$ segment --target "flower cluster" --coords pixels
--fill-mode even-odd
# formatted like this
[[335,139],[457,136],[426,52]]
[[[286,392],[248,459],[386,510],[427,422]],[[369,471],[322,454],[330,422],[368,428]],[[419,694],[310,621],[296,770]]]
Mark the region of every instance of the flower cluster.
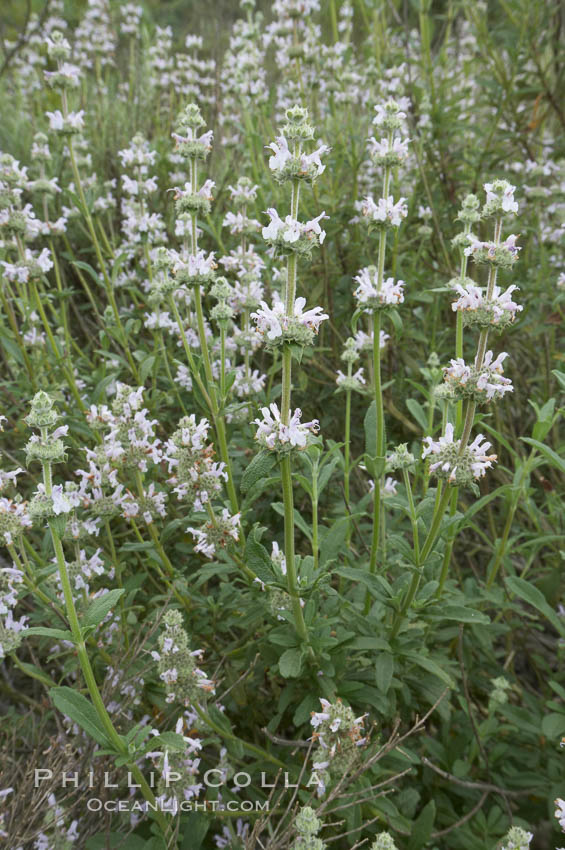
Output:
[[160,439],[155,436],[155,427],[157,420],[148,419],[148,411],[143,405],[143,387],[134,388],[118,382],[116,386],[116,394],[111,408],[106,405],[92,405],[87,413],[87,419],[92,429],[103,431],[102,442],[94,449],[85,449],[89,469],[76,471],[81,479],[79,490],[80,502],[88,508],[92,515],[105,521],[120,513],[127,519],[142,518],[148,524],[158,517],[165,517],[166,493],[156,487],[154,482],[144,485],[135,496],[119,482],[119,473],[138,475],[147,472],[151,466],[156,467],[163,459],[163,447]]
[[317,836],[322,826],[322,822],[317,818],[313,809],[309,806],[305,806],[297,813],[294,823],[294,827],[299,836],[292,845],[291,850],[323,850],[328,846]]
[[239,178],[235,187],[231,185],[228,186],[232,203],[238,208],[246,205],[255,201],[257,197],[258,185],[253,183],[249,178],[243,176]]
[[69,136],[81,133],[85,126],[84,119],[84,109],[77,112],[68,112],[65,116],[59,109],[52,112],[46,112],[49,122],[49,129],[62,135]]
[[182,614],[177,610],[170,610],[165,613],[163,620],[165,628],[158,640],[159,651],[151,651],[152,659],[158,663],[159,678],[165,683],[167,694],[167,702],[179,702],[186,707],[192,704],[205,701],[207,693],[214,693],[214,684],[198,666],[196,662],[202,660],[203,650],[191,650],[188,636],[182,624]]
[[482,242],[475,237],[469,234],[469,245],[464,252],[466,256],[470,256],[476,263],[489,263],[494,266],[502,268],[511,268],[517,260],[520,247],[516,246],[517,235],[510,234],[504,242]]
[[356,372],[349,375],[344,374],[341,370],[337,370],[337,376],[336,381],[337,385],[340,390],[352,390],[362,393],[365,391],[366,383],[364,376],[364,370],[361,366]]
[[204,787],[203,783],[198,781],[201,760],[198,756],[202,748],[202,739],[182,734],[185,723],[191,723],[192,728],[198,720],[198,715],[188,709],[178,720],[175,727],[175,734],[183,737],[184,747],[146,753],[146,757],[152,760],[153,765],[158,772],[158,779],[156,785],[156,797],[160,805],[169,812],[176,812],[179,802],[198,798]]
[[223,508],[220,514],[212,510],[210,519],[200,528],[188,527],[187,531],[196,539],[195,552],[201,553],[212,560],[218,549],[226,548],[239,538],[240,514],[231,515],[227,508]]
[[503,840],[501,850],[528,850],[533,837],[533,833],[527,832],[519,827],[512,827]]
[[398,138],[391,139],[387,138],[383,138],[379,141],[373,136],[368,139],[369,145],[369,152],[375,164],[379,166],[396,166],[402,163],[408,155],[408,148],[409,140]]
[[496,180],[491,183],[484,184],[484,189],[486,193],[486,202],[483,207],[482,213],[483,217],[487,217],[500,216],[504,214],[514,214],[518,212],[518,204],[514,197],[515,187],[505,180]]
[[323,173],[325,167],[320,158],[331,150],[324,143],[309,154],[300,151],[296,145],[294,153],[290,151],[287,139],[283,135],[276,138],[268,147],[274,153],[269,159],[269,166],[277,182],[282,183],[290,179],[298,179],[312,182]]
[[394,227],[398,227],[406,217],[408,213],[408,208],[406,203],[406,199],[402,197],[395,203],[392,195],[389,195],[385,198],[379,198],[377,202],[370,196],[366,197],[361,206],[362,214],[370,226],[377,227],[387,226]]
[[169,191],[174,192],[175,207],[177,215],[190,214],[209,215],[213,198],[212,191],[215,185],[214,181],[207,179],[200,188],[193,188],[190,181],[186,181],[183,187],[175,187]]
[[406,444],[399,444],[396,448],[386,459],[386,471],[392,471],[406,469],[414,465],[415,461],[414,455],[408,451],[408,445]]
[[400,280],[396,281],[391,277],[379,281],[378,269],[373,265],[362,269],[353,279],[359,284],[353,294],[361,307],[367,312],[372,312],[377,309],[381,309],[397,305],[404,302],[404,281]]
[[312,344],[322,321],[328,319],[328,315],[323,312],[320,306],[305,311],[306,298],[300,297],[295,299],[292,314],[287,314],[284,303],[277,295],[271,308],[265,302],[261,300],[260,308],[250,316],[255,321],[258,332],[267,338],[269,348],[286,343],[295,343],[303,346]]
[[378,835],[376,839],[371,846],[370,850],[398,850],[397,846],[394,841],[391,835],[387,832],[383,832]]
[[123,242],[119,251],[126,255],[131,262],[136,255],[139,261],[145,263],[146,259],[143,247],[145,243],[158,244],[165,240],[165,227],[162,214],[150,211],[151,197],[158,191],[157,177],[148,172],[155,165],[157,153],[150,149],[149,142],[140,134],[135,134],[128,147],[117,152],[123,167],[131,171],[133,176],[126,174],[121,175],[123,194],[121,204]]
[[18,587],[23,581],[23,573],[14,567],[0,569],[0,660],[12,652],[20,645],[22,637],[28,619],[25,615],[16,620],[13,615],[13,610],[16,606],[18,599]]
[[479,403],[486,402],[503,397],[505,393],[514,391],[511,380],[503,376],[503,362],[509,354],[502,352],[493,360],[493,353],[490,349],[485,355],[481,365],[477,368],[477,359],[473,366],[467,365],[462,358],[452,359],[449,366],[444,369],[444,379],[452,397],[457,399],[471,398]]
[[179,117],[177,124],[177,131],[172,134],[177,149],[183,156],[200,160],[206,159],[212,147],[213,133],[211,130],[199,135],[198,134],[199,129],[205,124],[199,109],[195,104],[189,104]]
[[[32,522],[28,512],[28,507],[18,494],[15,498],[10,498],[4,495],[0,495],[0,543],[10,547],[17,540],[25,529],[31,526]],[[0,470],[0,494],[7,486],[16,486],[17,476],[24,471],[20,468],[7,472]]]
[[492,444],[484,441],[484,437],[481,433],[468,445],[461,451],[461,440],[454,440],[454,428],[451,422],[446,425],[445,434],[435,441],[429,436],[424,438],[425,446],[422,455],[423,459],[431,455],[434,459],[429,468],[437,477],[457,486],[468,486],[485,475],[486,469],[491,467],[497,459],[497,454],[487,454]]
[[341,360],[347,364],[347,375],[340,370],[337,371],[337,375],[336,382],[339,389],[335,392],[344,391],[356,391],[361,393],[365,392],[366,383],[364,375],[364,370],[362,366],[353,374],[353,364],[359,360],[359,350],[355,337],[350,337],[345,342],[344,349],[341,355]]
[[115,397],[111,407],[91,405],[86,418],[93,428],[105,431],[102,444],[99,448],[87,451],[87,458],[96,462],[108,460],[113,467],[136,469],[147,471],[149,463],[158,464],[162,458],[161,440],[155,437],[155,428],[157,420],[148,418],[149,410],[143,406],[143,387],[133,388],[118,381]]
[[319,423],[316,419],[306,423],[301,422],[302,411],[298,408],[290,415],[288,424],[282,423],[281,414],[278,407],[275,403],[271,403],[269,407],[260,408],[264,419],[255,419],[253,423],[258,426],[255,437],[260,446],[267,449],[284,455],[294,449],[302,450],[311,442],[312,436],[317,434],[319,430]]
[[209,428],[209,421],[202,418],[199,423],[193,414],[180,420],[178,428],[164,445],[164,458],[168,464],[169,472],[175,473],[168,481],[179,500],[198,511],[204,510],[207,503],[222,490],[222,481],[228,480],[222,463],[218,463],[213,460],[214,452],[213,446],[206,442]]
[[266,210],[271,220],[269,224],[262,229],[263,238],[274,248],[287,253],[294,253],[310,257],[313,247],[322,245],[327,233],[320,227],[320,221],[328,218],[324,212],[303,224],[288,214],[283,221],[273,207]]
[[335,776],[343,776],[357,760],[360,747],[364,746],[367,740],[363,731],[365,715],[356,718],[351,708],[344,705],[339,698],[334,704],[320,697],[322,711],[311,713],[311,724],[314,730],[312,737],[317,746],[313,758],[313,767],[318,786],[318,797],[323,794],[330,779]]
[[511,285],[503,291],[497,284],[493,288],[491,298],[487,298],[484,289],[470,282],[463,284],[456,282],[453,288],[460,297],[452,303],[452,311],[462,311],[464,324],[469,325],[476,325],[480,328],[486,328],[493,327],[500,330],[515,320],[516,314],[524,308],[513,301],[512,293],[519,288],[515,285]]
[[194,253],[178,252],[174,250],[162,248],[159,252],[157,266],[165,272],[165,279],[157,279],[154,285],[155,293],[161,293],[162,297],[166,297],[176,290],[184,287],[191,288],[198,286],[210,286],[215,279],[215,270],[217,266],[214,253],[207,253],[201,249]]

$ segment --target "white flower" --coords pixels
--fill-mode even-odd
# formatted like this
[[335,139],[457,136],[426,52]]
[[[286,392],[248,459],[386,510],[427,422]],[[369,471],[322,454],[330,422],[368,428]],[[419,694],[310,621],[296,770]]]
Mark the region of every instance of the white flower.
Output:
[[246,214],[239,212],[235,214],[229,211],[228,210],[221,225],[230,227],[230,233],[233,235],[244,233],[250,230],[259,230],[261,226],[260,222],[247,216]]
[[269,166],[272,171],[281,171],[292,156],[287,143],[286,139],[283,135],[275,138],[275,142],[270,143],[267,147],[273,151],[273,155],[269,158]]
[[291,244],[296,242],[303,236],[309,239],[316,237],[319,244],[323,243],[326,233],[320,226],[320,221],[329,217],[323,212],[315,218],[305,223],[301,223],[290,215],[286,216],[284,222],[273,207],[266,210],[271,220],[269,224],[262,229],[263,238],[268,241],[275,241],[280,237],[285,242]]
[[389,223],[393,226],[399,226],[408,213],[406,199],[402,196],[395,204],[392,194],[385,199],[381,197],[376,204],[374,200],[370,195],[365,199],[362,205],[362,214],[371,221],[385,223]]
[[361,385],[365,385],[366,383],[364,376],[364,370],[362,366],[349,378],[340,370],[337,371],[337,375],[336,382],[339,387],[346,382],[353,381],[357,382]]
[[409,139],[403,139],[399,137],[395,137],[391,143],[387,138],[383,138],[379,141],[373,136],[368,139],[369,152],[372,156],[381,157],[385,157],[390,154],[394,154],[400,159],[405,159],[408,154],[408,149]]
[[361,305],[377,306],[378,305],[392,305],[403,303],[404,299],[403,287],[404,283],[401,279],[395,282],[392,276],[382,281],[380,289],[378,287],[378,270],[374,267],[368,267],[362,269],[354,279],[359,285],[354,294]]
[[515,314],[524,308],[516,303],[512,300],[512,293],[519,288],[515,284],[511,285],[503,292],[498,285],[494,286],[491,301],[487,302],[484,297],[482,288],[472,284],[463,285],[458,283],[454,287],[455,292],[460,296],[452,305],[452,310],[475,311],[483,307],[489,307],[492,311],[493,321],[496,325],[504,316],[510,314],[511,319],[515,318]]
[[266,302],[261,301],[259,310],[250,314],[255,321],[259,332],[267,335],[268,339],[272,341],[282,336],[284,331],[288,330],[292,322],[298,323],[317,333],[322,321],[330,317],[322,312],[322,307],[315,307],[308,310],[303,309],[306,303],[305,297],[300,297],[295,300],[291,316],[285,313],[285,305],[279,297],[275,296],[273,306],[269,307]]
[[505,352],[500,353],[497,358],[493,361],[493,353],[490,349],[485,355],[480,369],[478,369],[476,360],[473,368],[466,364],[463,358],[452,359],[449,366],[444,370],[444,378],[449,383],[478,390],[485,393],[486,401],[496,397],[501,397],[507,392],[512,392],[513,388],[511,380],[502,376],[503,371],[502,362],[509,355]]
[[211,129],[200,136],[197,136],[191,127],[187,127],[184,131],[186,135],[182,135],[178,133],[171,133],[172,137],[177,144],[177,146],[183,143],[193,142],[197,142],[210,151],[212,145],[213,137],[213,132]]
[[487,468],[492,467],[493,462],[497,460],[497,455],[487,455],[486,453],[491,446],[491,442],[483,442],[484,436],[480,433],[472,443],[465,448],[464,452],[460,453],[461,440],[454,441],[454,428],[452,423],[447,423],[444,435],[435,441],[429,436],[424,438],[423,458],[433,454],[439,459],[430,464],[430,470],[445,478],[451,483],[465,483],[469,473],[473,478],[478,479],[484,476]]
[[65,119],[63,115],[59,109],[53,112],[46,112],[46,114],[49,119],[51,130],[60,132],[69,129],[79,131],[84,128],[84,110],[80,110],[79,112],[69,112]]
[[44,71],[44,75],[48,82],[62,78],[70,83],[73,87],[77,87],[80,82],[80,68],[76,65],[64,61],[60,66],[57,71],[52,72]]
[[256,436],[257,441],[269,449],[279,449],[286,446],[305,448],[310,433],[317,433],[319,429],[318,419],[304,424],[300,422],[302,412],[298,407],[289,419],[288,425],[283,424],[278,406],[274,402],[268,407],[261,408],[263,419],[256,419],[253,424],[258,425]]
[[396,489],[397,483],[392,477],[386,477],[385,481],[381,488],[381,494],[383,497],[390,496],[394,496],[398,494]]
[[263,228],[262,231],[263,238],[270,241],[276,239],[279,232],[284,228],[284,223],[274,208],[268,208],[266,212],[269,216],[271,220],[269,225]]
[[[386,107],[386,105],[378,104],[374,107],[377,115],[373,118],[373,123],[377,126],[381,126],[385,119],[392,113]],[[400,109],[397,104],[397,109],[392,111],[395,117],[403,121],[406,117],[406,113]]]
[[71,503],[65,494],[62,485],[59,484],[52,487],[53,512],[57,515],[64,513],[69,513],[72,509]]
[[518,213],[518,204],[514,199],[514,194],[516,187],[504,181],[498,181],[498,186],[492,183],[488,183],[484,184],[484,189],[486,193],[486,201],[487,203],[501,199],[502,210],[506,212]]
[[315,234],[318,238],[320,245],[323,244],[326,234],[324,230],[320,226],[319,222],[324,219],[329,217],[323,211],[319,216],[309,221],[304,225],[303,230],[305,234],[308,238],[312,238],[310,234]]

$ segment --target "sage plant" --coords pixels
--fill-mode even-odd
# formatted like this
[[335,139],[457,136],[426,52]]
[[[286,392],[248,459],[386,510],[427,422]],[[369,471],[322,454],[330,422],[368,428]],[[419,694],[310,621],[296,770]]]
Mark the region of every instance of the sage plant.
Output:
[[401,134],[406,116],[395,100],[389,100],[383,105],[377,105],[373,121],[378,133],[386,133],[380,140],[373,136],[369,139],[369,150],[374,164],[383,170],[381,197],[376,202],[370,194],[363,203],[362,212],[370,231],[376,230],[379,234],[377,265],[361,269],[355,279],[358,285],[355,292],[358,308],[369,315],[372,340],[372,371],[375,413],[375,456],[370,459],[374,484],[374,493],[373,527],[369,570],[373,573],[376,568],[382,525],[381,490],[385,466],[385,432],[381,377],[381,345],[382,315],[384,311],[389,311],[404,301],[404,282],[390,277],[385,278],[387,235],[389,228],[398,228],[407,214],[406,198],[400,197],[396,203],[390,191],[393,172],[407,156],[409,140]]
[[[195,104],[190,104],[181,114],[177,123],[177,131],[173,135],[178,149],[188,160],[190,171],[190,179],[184,186],[175,188],[175,205],[184,238],[183,251],[177,252],[165,249],[160,253],[159,264],[164,273],[164,278],[156,283],[157,298],[161,292],[167,300],[178,326],[191,374],[204,399],[213,423],[221,459],[226,468],[228,493],[233,513],[238,514],[238,501],[228,449],[225,419],[218,402],[218,393],[213,372],[206,331],[202,299],[202,289],[212,286],[216,265],[214,253],[207,254],[198,248],[198,216],[209,214],[214,182],[208,179],[199,187],[199,165],[205,161],[211,148],[213,134],[211,130],[201,133],[204,122],[200,110]],[[185,300],[190,296],[194,305],[204,377],[201,377],[199,368],[187,339],[177,302],[179,292],[185,292]]]
[[276,453],[281,471],[284,507],[284,554],[286,561],[287,588],[291,601],[295,628],[306,646],[309,640],[298,591],[295,555],[294,504],[292,475],[292,461],[294,452],[306,449],[319,430],[318,419],[303,423],[301,409],[291,409],[292,369],[293,356],[300,361],[303,348],[312,344],[322,322],[329,317],[319,307],[305,309],[306,298],[296,297],[298,259],[310,259],[314,247],[323,244],[325,233],[320,223],[326,217],[324,211],[313,220],[303,223],[298,220],[301,186],[313,183],[326,169],[320,158],[330,149],[324,144],[310,153],[305,152],[314,137],[314,129],[308,122],[307,110],[295,105],[286,111],[287,123],[282,127],[281,134],[269,146],[273,153],[269,159],[269,166],[278,183],[291,185],[290,212],[283,220],[273,207],[267,210],[271,222],[263,230],[263,237],[274,252],[287,256],[286,275],[282,296],[275,295],[272,307],[263,301],[257,311],[251,314],[270,351],[280,348],[282,355],[282,381],[280,410],[276,402],[262,409],[263,418],[255,420],[257,426],[256,439],[263,450]]

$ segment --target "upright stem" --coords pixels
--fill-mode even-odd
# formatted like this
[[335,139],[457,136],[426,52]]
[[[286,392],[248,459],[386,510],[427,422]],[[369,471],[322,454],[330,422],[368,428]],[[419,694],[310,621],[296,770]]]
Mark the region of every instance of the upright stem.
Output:
[[[237,494],[233,478],[233,471],[228,449],[225,421],[220,412],[205,330],[201,291],[201,287],[197,285],[194,289],[194,299],[198,330],[206,383],[206,397],[216,434],[220,457],[225,466],[228,478],[227,483],[227,489],[231,507],[234,514],[239,511]],[[197,237],[197,213],[191,213],[191,253],[195,256],[198,250]],[[193,193],[197,193],[198,168],[196,156],[190,159],[191,187]],[[196,377],[196,372],[193,366],[194,359],[190,357],[189,364]],[[221,368],[223,369],[223,354]],[[186,352],[189,345],[185,345]]]
[[[345,418],[344,455],[344,492],[346,507],[349,512],[350,508],[350,440],[351,418],[351,389],[347,388],[346,393]],[[349,544],[351,537],[351,523],[349,523],[347,533],[347,544]],[[351,378],[352,368],[352,364],[348,362],[348,377]]]
[[369,569],[372,574],[375,570],[380,536],[380,511],[382,472],[381,468],[384,455],[384,415],[381,378],[380,336],[381,324],[381,316],[380,311],[375,311],[373,321],[373,361],[374,383],[374,396],[376,408],[376,457],[379,470],[374,480],[374,495],[373,528],[372,542]]
[[297,586],[297,578],[294,547],[294,512],[292,478],[291,461],[287,454],[281,462],[281,472],[283,491],[285,553],[287,576],[287,587],[291,602],[295,625],[298,633],[305,646],[309,644],[308,632],[304,619]]
[[[377,473],[374,478],[373,523],[371,548],[369,568],[370,573],[375,573],[379,545],[381,538],[381,484],[384,470],[383,466],[385,449],[384,442],[384,413],[381,380],[381,354],[380,345],[381,323],[381,314],[379,310],[373,310],[373,375],[374,397],[376,409],[376,453]],[[377,292],[381,291],[383,283],[386,252],[386,230],[383,225],[379,233],[377,276]],[[386,166],[384,174],[382,198],[386,199],[389,193],[391,174],[391,168]],[[365,597],[365,613],[369,612],[371,601],[368,588]],[[389,131],[388,137],[389,147],[392,143],[393,132]]]
[[[291,459],[290,455],[285,455],[281,462],[281,472],[283,491],[285,554],[287,573],[287,587],[291,600],[295,624],[298,634],[305,645],[309,645],[308,631],[304,619],[297,587],[297,578],[295,560],[295,542],[293,493]],[[291,389],[292,381],[292,356],[290,346],[285,344],[282,351],[282,379],[281,420],[284,425],[288,425],[290,421]],[[287,263],[287,278],[285,290],[285,311],[287,315],[293,315],[296,289],[296,253],[290,253]],[[299,186],[298,180],[292,180],[291,215],[296,219],[298,212]]]
[[[80,666],[95,709],[110,744],[122,755],[127,755],[129,748],[115,728],[104,704],[93,671],[82,634],[73,597],[62,545],[59,533],[54,521],[50,521],[49,526],[58,567],[68,620],[75,645]],[[153,792],[135,763],[128,763],[128,768],[135,778],[145,798],[154,807],[156,802]],[[50,463],[43,463],[43,472],[45,495],[52,496],[52,480],[51,467]],[[169,828],[166,819],[162,812],[154,810],[153,815],[165,836],[168,832]]]

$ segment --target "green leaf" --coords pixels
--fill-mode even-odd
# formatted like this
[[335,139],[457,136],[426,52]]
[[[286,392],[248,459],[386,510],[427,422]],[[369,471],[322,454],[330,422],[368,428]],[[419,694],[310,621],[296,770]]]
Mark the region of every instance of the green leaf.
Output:
[[436,808],[435,803],[432,799],[424,808],[414,823],[411,834],[411,838],[407,846],[407,850],[419,850],[427,845],[431,835],[436,813]]
[[165,842],[164,838],[156,834],[155,836],[146,841],[146,842],[143,846],[143,850],[167,850],[167,845]]
[[257,482],[263,478],[267,477],[270,472],[276,464],[276,457],[274,452],[264,450],[259,452],[252,460],[245,470],[242,477],[241,484],[241,490],[244,494]]
[[283,653],[279,660],[279,668],[281,675],[285,678],[296,678],[301,674],[303,653],[302,648],[290,648]]
[[534,607],[550,621],[558,633],[565,638],[565,627],[559,617],[553,609],[547,602],[542,592],[536,587],[524,579],[516,576],[510,576],[505,579],[505,583],[508,589],[523,600]]
[[224,713],[219,710],[215,705],[211,704],[208,707],[208,713],[212,721],[221,729],[225,732],[231,733],[232,731],[231,725],[229,720]]
[[77,260],[72,260],[71,264],[77,267],[82,270],[86,271],[97,285],[103,287],[104,284],[92,266],[85,262]]
[[387,652],[382,652],[377,659],[375,673],[376,684],[379,690],[386,694],[390,687],[394,670],[394,659],[392,654]]
[[18,346],[11,337],[4,333],[3,334],[0,329],[0,339],[2,342],[2,346],[9,352],[16,362],[23,366],[24,364],[24,360],[21,352]]
[[552,370],[552,373],[556,378],[562,390],[565,391],[565,373],[558,370]]
[[53,687],[54,683],[40,668],[33,664],[19,661],[18,667],[24,671],[31,677],[36,679],[49,688]]
[[[310,542],[312,542],[312,534],[310,529],[301,515],[295,507],[293,515],[295,526],[307,537]],[[275,502],[270,505],[279,515],[284,516],[284,504],[281,502]]]
[[76,723],[100,745],[107,748],[111,748],[110,743],[102,727],[94,706],[86,697],[70,688],[64,686],[51,689],[49,693],[53,703],[59,711]]
[[191,812],[188,817],[184,828],[182,842],[180,846],[180,850],[199,850],[211,824],[211,819],[200,812]]
[[139,371],[140,378],[140,382],[143,386],[155,363],[156,357],[155,355],[150,355],[145,358],[141,364]]
[[345,516],[336,520],[331,527],[327,530],[322,539],[320,550],[320,564],[324,565],[328,559],[336,558],[346,538],[349,521],[349,517]]
[[390,588],[384,577],[376,576],[360,568],[353,568],[344,567],[334,570],[336,574],[356,583],[360,582],[366,586],[373,597],[385,601],[390,598]]
[[428,428],[428,421],[426,413],[421,403],[414,399],[409,399],[405,402],[407,407],[415,421],[419,424],[423,432],[427,434]]
[[74,639],[72,634],[69,630],[65,630],[53,628],[41,627],[32,627],[25,630],[22,634],[23,637],[32,636],[40,636],[51,637],[58,640],[63,640],[70,641],[74,643]]
[[373,400],[370,405],[365,416],[364,421],[365,445],[365,451],[369,456],[373,458],[377,455],[376,438],[376,423],[377,419],[376,408],[376,402]]
[[349,650],[375,650],[390,652],[391,650],[390,645],[388,642],[381,638],[370,636],[360,636],[353,639],[350,643],[348,640],[345,644]]
[[521,440],[534,447],[537,448],[550,464],[565,474],[565,461],[552,449],[537,440],[530,438],[522,437]]
[[552,740],[560,740],[565,734],[565,713],[550,713],[543,718],[542,725],[542,733],[548,738]]
[[402,655],[415,664],[438,678],[451,688],[455,688],[455,683],[451,676],[436,662],[432,659],[415,652],[407,652]]
[[159,735],[152,737],[148,743],[152,749],[156,749],[158,747],[175,751],[186,752],[186,743],[182,735],[176,733],[171,731],[165,731]]
[[332,460],[325,464],[321,471],[319,475],[318,482],[318,496],[320,495],[328,483],[339,460],[338,456],[331,459]]
[[462,623],[490,625],[490,618],[485,614],[476,610],[462,606],[454,605],[440,606],[438,610],[429,610],[428,615],[438,620],[444,619],[457,621]]
[[551,398],[540,408],[533,401],[528,402],[535,408],[537,419],[532,431],[532,437],[536,440],[543,441],[551,428],[555,417],[555,399]]
[[126,835],[123,833],[111,832],[92,836],[86,840],[85,850],[116,850],[144,850],[146,844],[145,839],[135,835]]
[[83,623],[83,627],[95,626],[101,623],[126,590],[122,589],[114,589],[106,593],[93,601],[85,613]]
[[244,555],[244,559],[246,564],[262,582],[269,583],[273,581],[275,577],[270,556],[265,548],[256,538],[257,528],[253,528],[246,540]]

